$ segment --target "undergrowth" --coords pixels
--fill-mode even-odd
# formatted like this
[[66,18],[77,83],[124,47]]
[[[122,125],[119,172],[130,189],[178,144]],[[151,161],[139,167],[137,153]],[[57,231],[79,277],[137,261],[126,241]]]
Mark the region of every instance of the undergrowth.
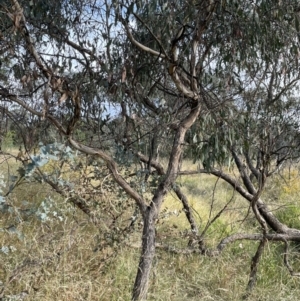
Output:
[[[114,214],[107,216],[109,207],[99,207],[97,213],[108,220],[96,223],[58,194],[52,191],[46,183],[33,182],[29,185],[20,185],[9,196],[10,210],[0,215],[0,291],[6,300],[23,292],[26,296],[24,300],[44,300],[125,301],[130,300],[131,292],[137,269],[140,252],[141,218],[138,217],[130,233],[120,232],[121,227],[129,223],[134,208],[130,205],[126,207],[128,211],[114,227],[109,229],[104,224],[118,214],[120,207],[115,198],[113,189],[100,200],[110,202]],[[211,257],[195,254],[174,253],[161,248],[157,249],[150,282],[149,300],[161,301],[204,300],[226,301],[241,300],[248,282],[251,262],[259,243],[251,241],[238,241],[227,246],[219,256]],[[200,235],[210,221],[228,204],[224,211],[208,229],[205,236],[205,242],[208,247],[215,248],[222,238],[235,233],[252,233],[260,230],[249,210],[249,204],[232,190],[229,185],[209,175],[181,176],[177,182],[187,196],[193,209]],[[290,276],[283,263],[284,246],[280,243],[268,242],[259,266],[257,285],[248,300],[273,301],[296,301],[300,295],[299,279]],[[180,202],[171,190],[165,200],[157,225],[157,242],[163,245],[167,245],[177,250],[186,250],[191,231]],[[276,177],[274,183],[270,184],[263,197],[273,206],[278,217],[292,227],[300,227],[299,218],[300,212],[296,204],[297,191],[294,187],[298,185],[295,180],[281,182]],[[291,244],[290,262],[295,270],[300,269],[299,258],[299,246]],[[45,199],[54,204],[50,209],[52,216],[45,212],[49,219],[41,218],[37,213]],[[3,168],[1,173],[7,178],[17,170],[18,164],[10,160],[10,171]],[[29,214],[22,212],[28,204],[23,201],[30,202],[35,210]],[[274,184],[281,194],[277,194],[278,200],[272,200]]]

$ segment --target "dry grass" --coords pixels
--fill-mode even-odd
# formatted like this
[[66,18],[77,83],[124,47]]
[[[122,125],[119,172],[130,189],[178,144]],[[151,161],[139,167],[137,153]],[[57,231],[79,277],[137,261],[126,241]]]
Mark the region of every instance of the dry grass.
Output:
[[[105,228],[90,222],[86,216],[56,195],[44,184],[36,184],[29,186],[24,184],[13,193],[10,200],[18,209],[24,199],[36,204],[49,195],[56,203],[58,209],[65,213],[63,221],[56,217],[43,223],[34,217],[16,219],[17,213],[2,214],[0,221],[0,247],[10,247],[7,252],[0,252],[0,290],[5,285],[4,295],[14,295],[23,291],[29,292],[25,300],[64,301],[82,300],[129,301],[139,258],[139,245],[140,225],[131,235],[131,240],[124,240],[119,243],[105,237]],[[237,242],[228,246],[219,257],[213,258],[196,255],[174,254],[158,249],[152,271],[149,300],[162,301],[201,300],[228,301],[241,300],[248,281],[251,259],[256,250],[257,242]],[[246,222],[241,222],[245,217],[248,207],[247,202],[234,194],[231,188],[220,180],[216,183],[216,178],[206,175],[199,175],[191,177],[180,177],[177,182],[182,188],[191,202],[200,231],[203,230],[208,220],[213,218],[231,199],[227,209],[207,232],[206,243],[213,248],[224,236],[238,232],[255,231],[256,225],[250,215]],[[283,246],[270,243],[265,250],[258,274],[258,283],[249,300],[272,301],[296,301],[300,295],[299,280],[290,276],[282,261]],[[188,239],[189,228],[180,203],[171,191],[165,201],[157,227],[158,241],[182,248],[186,248]],[[283,190],[281,197],[290,198],[286,201],[292,203],[297,195],[287,190]],[[291,260],[295,268],[300,268],[297,245]],[[264,197],[268,200],[272,198],[274,186],[270,186]],[[13,161],[9,163],[11,173],[17,169],[16,165]],[[2,172],[7,176],[7,171],[3,168]],[[129,244],[134,241],[134,246]]]

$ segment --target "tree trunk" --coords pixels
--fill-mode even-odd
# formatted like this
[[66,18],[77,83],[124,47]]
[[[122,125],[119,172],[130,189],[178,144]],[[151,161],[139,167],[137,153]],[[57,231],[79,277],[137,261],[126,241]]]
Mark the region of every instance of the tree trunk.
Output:
[[198,116],[201,108],[198,102],[194,103],[190,112],[182,121],[175,134],[171,153],[169,159],[168,169],[162,181],[158,186],[150,205],[146,207],[140,206],[143,217],[144,224],[142,242],[142,251],[132,295],[132,301],[142,301],[146,300],[148,288],[150,273],[155,252],[155,222],[158,216],[162,202],[164,197],[175,182],[178,174],[178,169],[186,132],[193,124]]
[[247,291],[243,298],[245,300],[249,297],[256,283],[257,279],[257,272],[259,263],[262,256],[263,251],[265,246],[267,242],[267,239],[264,237],[262,241],[260,243],[256,252],[256,253],[252,259],[251,265],[251,269],[248,283],[247,287]]
[[132,297],[132,301],[141,301],[146,300],[151,269],[153,260],[155,253],[155,220],[156,222],[158,212],[156,207],[153,202],[152,205],[148,207],[143,219],[144,223],[143,229],[142,244],[142,251],[139,263],[137,274],[134,285]]

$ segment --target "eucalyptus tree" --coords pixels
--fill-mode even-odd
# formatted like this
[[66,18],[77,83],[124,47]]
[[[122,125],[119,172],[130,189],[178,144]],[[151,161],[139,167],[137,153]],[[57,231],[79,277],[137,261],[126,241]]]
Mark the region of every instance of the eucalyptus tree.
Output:
[[[8,109],[21,108],[40,122],[46,122],[52,125],[60,136],[64,136],[70,146],[85,154],[98,157],[105,161],[115,182],[136,202],[143,219],[142,250],[131,300],[146,300],[149,278],[155,251],[155,225],[165,196],[173,188],[188,209],[185,199],[176,185],[182,159],[188,154],[204,162],[205,172],[215,173],[215,163],[224,164],[225,159],[232,157],[238,167],[247,190],[244,194],[248,199],[255,214],[265,230],[264,237],[268,234],[265,224],[266,216],[261,213],[265,208],[260,198],[264,186],[265,176],[270,172],[266,154],[276,155],[279,160],[288,158],[290,151],[281,153],[282,135],[273,127],[275,118],[282,118],[282,125],[286,126],[284,111],[286,99],[298,83],[299,8],[298,1],[243,1],[229,0],[195,1],[189,0],[167,1],[89,1],[30,1],[6,0],[1,3],[1,29],[0,42],[2,47],[0,59],[7,63],[6,80],[0,79],[0,92],[2,105],[9,103]],[[123,156],[130,155],[145,163],[134,183],[119,172],[120,166],[129,160],[119,160],[119,149]],[[259,185],[255,188],[249,181],[249,177],[240,163],[240,155],[245,155],[251,171],[258,180]],[[156,149],[160,144],[164,145],[164,156],[167,160],[167,168],[163,169],[157,159]],[[276,150],[264,144],[269,138],[269,127],[275,132]],[[77,130],[88,131],[89,137],[80,141],[76,135]],[[151,167],[156,168],[159,176],[150,184]],[[259,163],[254,169],[252,160],[258,152]],[[109,121],[116,110],[121,114],[117,120]],[[144,193],[144,187],[150,187],[151,199]],[[198,229],[189,213],[193,231]],[[252,119],[261,123],[259,128],[253,126]],[[242,185],[237,186],[232,185],[244,193]],[[190,151],[188,139],[195,148]],[[289,150],[298,148],[290,143]]]
[[[269,226],[278,233],[285,233],[287,239],[299,239],[299,230],[290,229],[277,220],[260,198],[267,178],[274,173],[282,162],[298,154],[298,120],[289,115],[297,116],[297,106],[286,112],[290,105],[289,99],[296,90],[299,78],[298,65],[298,57],[299,7],[297,2],[278,3],[262,1],[240,3],[236,1],[204,1],[197,3],[188,0],[169,3],[154,2],[150,3],[135,2],[136,7],[131,3],[121,3],[119,14],[130,41],[142,52],[152,54],[165,64],[173,83],[170,87],[164,86],[164,92],[176,91],[188,99],[192,113],[194,102],[201,106],[201,110],[187,133],[193,141],[191,151],[193,159],[202,161],[204,168],[203,172],[209,172],[222,177],[248,199],[257,218],[267,235]],[[225,161],[232,160],[238,168],[243,184],[239,185],[235,180],[213,168],[218,164],[224,165]],[[176,143],[185,144],[180,138],[180,126],[184,124],[184,118],[179,118],[173,146],[176,150]],[[252,183],[240,155],[244,155],[248,168],[256,180],[256,184]],[[148,30],[148,40],[138,36],[140,26]],[[267,239],[262,239],[258,252],[258,258]],[[130,26],[129,21],[131,14],[138,26]],[[173,172],[171,168],[176,161],[170,160],[169,171]],[[128,15],[123,17],[124,7],[127,8]],[[161,202],[153,199],[158,208]],[[159,25],[164,22],[164,29]],[[254,282],[248,282],[250,287]]]

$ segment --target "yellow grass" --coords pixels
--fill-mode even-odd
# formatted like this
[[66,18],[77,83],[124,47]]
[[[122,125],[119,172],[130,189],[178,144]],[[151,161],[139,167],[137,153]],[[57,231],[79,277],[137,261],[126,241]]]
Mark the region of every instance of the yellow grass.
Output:
[[[8,253],[0,252],[0,291],[4,287],[3,295],[13,295],[28,290],[27,300],[60,301],[86,300],[129,301],[140,255],[139,242],[142,226],[139,219],[135,229],[128,239],[124,238],[119,242],[108,236],[110,232],[100,223],[95,225],[86,216],[48,188],[46,184],[21,185],[8,199],[17,209],[21,209],[22,199],[37,204],[47,197],[51,197],[56,203],[57,209],[65,213],[63,221],[57,218],[42,222],[33,217],[16,219],[16,212],[1,214],[0,223],[0,248],[9,247]],[[151,276],[149,300],[175,301],[188,300],[224,300],[228,301],[241,300],[247,284],[251,261],[257,247],[257,243],[244,241],[230,244],[219,257],[213,258],[197,255],[174,254],[158,248]],[[227,209],[208,231],[206,237],[206,243],[211,247],[215,247],[222,237],[239,232],[257,232],[257,225],[251,215],[244,221],[248,211],[248,203],[235,193],[229,185],[209,175],[196,175],[194,176],[181,176],[177,182],[187,196],[194,211],[200,233],[211,219],[232,199]],[[298,300],[300,295],[299,280],[290,276],[282,261],[283,245],[269,243],[265,250],[258,273],[258,283],[249,300],[274,300],[279,301]],[[190,231],[190,227],[182,210],[182,205],[171,190],[165,200],[157,227],[157,241],[181,249],[186,249]],[[289,202],[294,204],[297,184],[296,177],[291,177],[291,181],[281,182],[278,177],[274,179],[275,186]],[[118,200],[111,191],[105,198],[100,198],[101,202],[108,201],[118,211]],[[295,269],[300,268],[297,253],[297,246],[293,245],[291,260]],[[271,182],[263,198],[271,202],[274,186]],[[119,227],[126,225],[133,209],[128,206],[128,214],[123,217]],[[16,162],[10,161],[10,172],[17,170]],[[99,207],[99,214],[104,216],[111,207],[104,210]],[[284,187],[292,186],[291,190],[285,190]],[[3,168],[2,172],[7,175],[8,171]],[[66,170],[65,177],[71,176]]]

